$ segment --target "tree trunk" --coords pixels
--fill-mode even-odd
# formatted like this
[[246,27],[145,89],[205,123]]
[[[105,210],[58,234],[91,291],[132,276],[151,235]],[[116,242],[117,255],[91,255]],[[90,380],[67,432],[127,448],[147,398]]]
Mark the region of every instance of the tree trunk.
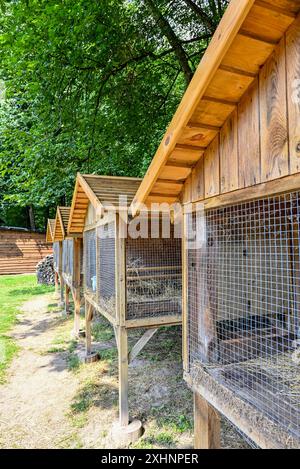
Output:
[[36,229],[34,213],[33,207],[34,206],[30,205],[28,211],[30,226],[31,231],[35,231]]
[[213,21],[202,8],[195,3],[191,0],[184,0],[184,1],[194,12],[197,16],[199,16],[204,25],[208,28],[209,31],[213,34],[216,28],[216,26]]
[[187,86],[191,80],[193,76],[193,72],[189,64],[187,55],[180,41],[171,27],[167,19],[163,16],[158,8],[152,0],[145,0],[145,2],[159,26],[163,34],[168,40],[176,55],[181,67],[185,77],[186,82]]

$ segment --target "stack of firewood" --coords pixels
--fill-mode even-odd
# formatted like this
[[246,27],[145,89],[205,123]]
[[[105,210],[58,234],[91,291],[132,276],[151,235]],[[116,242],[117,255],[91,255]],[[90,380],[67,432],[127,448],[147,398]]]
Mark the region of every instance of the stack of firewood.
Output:
[[38,263],[36,267],[37,281],[40,284],[54,285],[54,271],[53,260],[53,256],[52,254],[47,256]]

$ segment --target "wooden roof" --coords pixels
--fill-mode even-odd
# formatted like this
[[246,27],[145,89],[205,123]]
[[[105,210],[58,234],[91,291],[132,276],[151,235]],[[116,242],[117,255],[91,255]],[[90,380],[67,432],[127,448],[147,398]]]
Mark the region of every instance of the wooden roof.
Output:
[[105,210],[118,210],[120,196],[127,196],[127,201],[126,208],[130,206],[138,188],[141,182],[141,178],[118,177],[91,175],[81,175],[78,172],[74,191],[68,228],[68,233],[82,233],[84,227],[85,219],[89,203],[93,205],[97,213],[101,214]]
[[132,208],[133,215],[138,210],[140,203],[163,202],[172,203],[177,200],[184,184],[192,169],[203,156],[205,150],[219,132],[225,122],[255,79],[260,69],[268,59],[288,28],[295,20],[300,10],[300,0],[231,0],[224,15],[166,132],[133,201]]
[[64,239],[67,235],[67,230],[71,208],[69,207],[57,207],[53,237],[53,242],[60,241],[64,240]]
[[47,243],[51,243],[53,242],[53,238],[55,223],[55,219],[48,219],[47,224],[46,241]]

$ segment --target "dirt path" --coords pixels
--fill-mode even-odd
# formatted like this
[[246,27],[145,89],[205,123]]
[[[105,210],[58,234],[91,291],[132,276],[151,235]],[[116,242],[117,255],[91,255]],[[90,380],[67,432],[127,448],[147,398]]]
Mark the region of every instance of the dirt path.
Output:
[[[7,383],[0,387],[0,448],[115,448],[110,436],[111,427],[118,414],[118,378],[117,355],[112,327],[102,319],[98,318],[95,325],[94,336],[98,342],[94,344],[100,351],[101,361],[87,365],[80,365],[75,352],[83,350],[83,342],[75,344],[71,339],[72,318],[65,319],[57,308],[53,295],[42,295],[24,304],[19,320],[12,334],[20,348],[19,354],[13,361],[8,371]],[[141,448],[192,448],[193,437],[192,433],[193,425],[192,395],[182,379],[181,346],[180,328],[161,329],[129,368],[129,405],[131,417],[140,419],[144,423],[145,434],[135,446]],[[246,446],[241,438],[224,422],[222,428],[222,439],[223,447],[236,448]],[[137,339],[140,330],[128,338],[132,345]]]
[[24,304],[19,321],[12,334],[21,349],[17,357],[13,362],[9,370],[7,384],[0,387],[0,447],[5,448],[48,448],[60,446],[59,442],[74,431],[65,415],[75,394],[78,384],[78,378],[68,372],[64,358],[59,354],[43,353],[51,346],[60,317],[59,313],[49,313],[47,309],[50,298],[48,295],[36,298]]

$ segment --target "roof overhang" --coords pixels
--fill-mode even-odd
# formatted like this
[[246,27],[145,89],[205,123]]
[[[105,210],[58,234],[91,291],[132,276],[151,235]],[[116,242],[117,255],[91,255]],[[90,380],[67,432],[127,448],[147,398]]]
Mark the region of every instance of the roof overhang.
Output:
[[55,219],[53,235],[53,242],[62,241],[64,240],[67,235],[67,227],[69,219],[70,211],[70,207],[57,207],[56,215]]
[[47,243],[52,243],[53,241],[54,229],[55,223],[55,219],[48,219],[47,223],[46,240]]
[[215,138],[228,118],[236,108],[240,100],[255,80],[260,69],[270,56],[288,28],[295,20],[300,10],[300,0],[231,0],[215,33],[202,59],[162,140],[131,205],[133,215],[139,211],[141,204],[147,204],[165,199],[170,201],[179,196],[185,181],[190,175],[193,168],[203,156],[206,149]]
[[[115,176],[85,175],[78,173],[77,176],[73,196],[68,226],[68,235],[82,234],[85,224],[85,220],[87,213],[89,204],[93,205],[96,215],[100,218],[106,211],[119,211],[123,209],[127,211],[141,182],[140,178],[119,177]],[[119,197],[126,197],[126,202],[122,207],[119,203]]]

